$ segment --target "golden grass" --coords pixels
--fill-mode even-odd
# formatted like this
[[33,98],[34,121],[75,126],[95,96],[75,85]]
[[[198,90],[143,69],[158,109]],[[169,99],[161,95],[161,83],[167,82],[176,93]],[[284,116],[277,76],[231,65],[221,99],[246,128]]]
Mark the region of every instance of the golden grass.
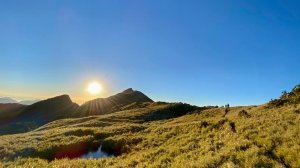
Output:
[[[205,110],[196,110],[182,116],[172,118],[166,114],[174,111],[174,104],[154,103],[140,108],[127,110],[111,114],[75,119],[65,119],[52,122],[34,131],[22,134],[0,136],[0,155],[2,166],[7,167],[128,167],[251,167],[300,167],[300,116],[297,112],[300,108],[296,105],[288,105],[277,108],[262,106],[232,107],[224,117],[224,108],[213,108]],[[120,148],[120,155],[111,158],[91,159],[71,159],[52,160],[55,152],[63,147],[74,144],[89,143],[95,140],[101,140],[104,146],[113,152],[116,147]],[[185,113],[187,108],[182,108],[180,112]],[[159,116],[160,112],[163,117]]]

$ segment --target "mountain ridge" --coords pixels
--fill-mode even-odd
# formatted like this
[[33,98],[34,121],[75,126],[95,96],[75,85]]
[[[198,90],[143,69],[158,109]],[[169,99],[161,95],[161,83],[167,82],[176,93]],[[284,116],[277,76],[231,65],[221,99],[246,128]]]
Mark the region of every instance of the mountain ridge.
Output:
[[[296,87],[290,92],[284,92],[274,103],[250,106],[222,107],[196,107],[181,103],[163,103],[159,102],[149,103],[133,103],[123,108],[124,110],[96,116],[56,120],[25,134],[1,136],[0,146],[0,163],[2,155],[6,157],[2,161],[5,166],[23,167],[27,165],[34,167],[146,167],[152,166],[157,167],[286,167],[300,167],[300,141],[299,137],[300,119],[300,106],[299,102],[300,92],[300,87]],[[95,145],[101,146],[101,150],[116,157],[111,158],[89,159],[78,157],[95,149]],[[124,93],[132,94],[131,89]],[[79,154],[74,157],[74,153]]]
[[[5,130],[2,130],[5,128],[0,128],[0,136],[3,132],[7,133],[7,129],[11,128],[12,132],[10,133],[16,133],[29,131],[33,128],[38,127],[49,122],[59,119],[72,118],[85,117],[93,115],[100,115],[110,113],[118,110],[122,107],[135,102],[154,102],[152,100],[140,91],[136,91],[130,88],[121,92],[106,98],[98,98],[88,101],[80,106],[72,101],[69,95],[65,94],[46,99],[35,103],[31,105],[21,105],[14,108],[7,108],[4,113],[0,113],[0,126],[6,125]],[[22,123],[24,123],[24,128],[26,128],[28,123],[30,124],[30,129],[22,129]],[[13,130],[17,123],[18,129]]]
[[86,102],[80,106],[76,113],[80,117],[88,116],[93,115],[99,115],[117,111],[122,107],[130,104],[136,102],[154,102],[154,101],[144,94],[142,92],[134,90],[130,88],[125,90],[124,91],[108,97],[106,98],[97,98]]

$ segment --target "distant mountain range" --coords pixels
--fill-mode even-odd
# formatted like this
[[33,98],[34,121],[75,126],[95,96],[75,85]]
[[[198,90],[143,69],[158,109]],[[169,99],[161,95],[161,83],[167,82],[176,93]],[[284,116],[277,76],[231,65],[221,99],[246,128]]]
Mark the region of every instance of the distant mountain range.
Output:
[[0,103],[4,103],[2,104],[9,103],[17,103],[19,102],[9,97],[1,97],[0,99]]
[[16,103],[24,105],[30,105],[35,103],[41,100],[28,100],[18,101],[13,99],[9,97],[1,97],[0,99],[0,103],[3,104],[12,103]]
[[3,98],[2,101],[7,103],[0,103],[0,135],[3,134],[17,133],[29,131],[49,122],[59,119],[70,118],[84,117],[88,116],[105,114],[114,112],[119,110],[123,107],[130,104],[138,102],[154,102],[152,100],[140,91],[136,91],[130,88],[122,92],[107,98],[98,98],[87,102],[80,106],[72,101],[68,95],[63,95],[51,98],[28,105],[18,104],[21,103],[9,98]]

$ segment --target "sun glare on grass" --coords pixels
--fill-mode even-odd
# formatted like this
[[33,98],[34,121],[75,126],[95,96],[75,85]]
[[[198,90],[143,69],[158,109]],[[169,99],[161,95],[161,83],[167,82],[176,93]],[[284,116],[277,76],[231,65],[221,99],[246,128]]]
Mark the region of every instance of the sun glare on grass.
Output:
[[93,82],[89,84],[87,90],[90,94],[94,95],[99,94],[102,90],[102,88],[101,84],[100,84],[97,82]]

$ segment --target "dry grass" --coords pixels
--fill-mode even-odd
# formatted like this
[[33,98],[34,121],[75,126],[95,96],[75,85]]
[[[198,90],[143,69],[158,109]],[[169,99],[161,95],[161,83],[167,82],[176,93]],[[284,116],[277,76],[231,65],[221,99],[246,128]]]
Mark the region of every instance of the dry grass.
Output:
[[[230,108],[229,112],[224,117],[224,108],[201,109],[195,111],[193,107],[175,104],[153,103],[146,106],[140,106],[136,109],[130,107],[127,110],[111,114],[75,119],[69,119],[59,120],[48,124],[34,131],[28,133],[4,136],[0,136],[0,156],[3,166],[8,167],[122,167],[300,167],[300,114],[296,112],[300,107],[296,105],[287,105],[279,107],[255,106]],[[114,153],[118,149],[117,157],[97,159],[70,159],[53,160],[56,152],[69,145],[83,144],[87,145],[96,140],[101,140],[105,149]],[[173,114],[171,112],[179,108],[182,109]]]

